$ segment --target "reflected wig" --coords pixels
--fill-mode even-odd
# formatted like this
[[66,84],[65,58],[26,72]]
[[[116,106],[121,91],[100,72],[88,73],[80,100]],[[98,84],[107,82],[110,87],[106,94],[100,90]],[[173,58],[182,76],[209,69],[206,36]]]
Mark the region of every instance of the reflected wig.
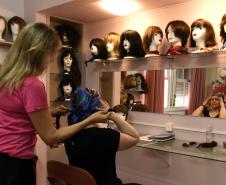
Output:
[[[193,31],[194,27],[202,28],[202,27],[206,29],[205,41],[206,47],[216,46],[214,45],[218,44],[216,42],[214,29],[211,23],[208,21],[204,19],[198,19],[194,21],[191,26],[191,32]],[[196,47],[196,43],[193,39],[191,35],[190,40],[190,46],[192,47]]]
[[163,33],[160,27],[156,26],[149,26],[145,31],[143,36],[143,40],[142,41],[144,50],[147,54],[149,51],[149,47],[151,44],[155,34],[156,34],[156,33],[161,35],[162,39],[163,37]]
[[16,24],[20,25],[19,26],[19,32],[24,26],[25,28],[26,23],[25,20],[20,17],[16,16],[13,17],[8,20],[8,25],[10,33],[12,33],[11,26],[11,25]]
[[123,42],[124,40],[128,40],[130,44],[130,50],[128,54],[135,57],[143,57],[145,54],[144,49],[143,51],[142,40],[140,35],[137,31],[131,30],[127,30],[123,32],[120,37],[120,57],[123,58],[127,53],[123,46]]
[[168,40],[168,28],[170,25],[176,37],[180,38],[182,43],[182,47],[185,47],[187,43],[188,38],[190,34],[190,30],[189,25],[185,22],[181,20],[176,20],[169,22],[166,27],[165,29],[165,33]]
[[111,32],[107,34],[104,39],[106,45],[108,41],[109,42],[110,42],[114,44],[113,50],[113,56],[112,55],[111,53],[108,53],[108,57],[111,58],[109,57],[113,57],[119,58],[119,50],[120,40],[120,36],[119,34],[114,32]]
[[224,14],[221,21],[220,26],[220,33],[221,39],[223,42],[226,41],[226,33],[224,29],[224,25],[226,24],[226,14]]

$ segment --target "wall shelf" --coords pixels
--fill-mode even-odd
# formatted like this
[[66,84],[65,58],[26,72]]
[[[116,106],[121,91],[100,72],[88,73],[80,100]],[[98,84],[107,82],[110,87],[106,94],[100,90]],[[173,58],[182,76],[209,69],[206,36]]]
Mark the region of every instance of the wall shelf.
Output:
[[14,43],[12,42],[4,41],[0,41],[0,46],[5,46],[9,47]]
[[226,51],[216,51],[218,52],[200,53],[193,53],[184,55],[164,56],[157,56],[146,58],[123,59],[116,60],[112,61],[108,60],[104,60],[101,62],[93,62],[87,64],[91,66],[92,66],[93,70],[103,72],[126,71],[137,71],[150,70],[171,69],[194,68],[199,68],[222,67],[226,67]]

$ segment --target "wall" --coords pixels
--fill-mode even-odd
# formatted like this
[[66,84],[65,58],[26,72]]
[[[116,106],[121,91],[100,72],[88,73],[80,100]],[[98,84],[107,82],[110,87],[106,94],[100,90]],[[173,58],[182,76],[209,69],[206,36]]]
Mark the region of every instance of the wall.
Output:
[[55,6],[71,1],[72,0],[57,0],[51,1],[53,0],[24,0],[24,10],[25,8],[24,14],[25,18],[28,22],[32,22],[36,20],[36,12]]

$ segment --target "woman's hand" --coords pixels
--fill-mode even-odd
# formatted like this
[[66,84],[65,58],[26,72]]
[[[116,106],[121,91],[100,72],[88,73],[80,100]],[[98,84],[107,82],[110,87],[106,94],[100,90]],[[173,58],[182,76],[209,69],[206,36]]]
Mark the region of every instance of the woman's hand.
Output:
[[110,113],[105,111],[99,111],[89,116],[87,119],[89,119],[90,123],[90,124],[95,123],[105,123],[107,120]]
[[100,99],[101,104],[100,105],[99,107],[96,107],[97,110],[106,111],[110,108],[110,106],[107,101],[106,101],[102,99]]
[[221,108],[225,106],[224,102],[222,97],[220,97],[220,106]]
[[205,107],[209,107],[210,103],[211,96],[209,96],[203,103],[203,104]]
[[69,111],[69,109],[63,105],[61,105],[57,107],[52,110],[51,109],[51,113],[52,117],[55,117],[58,113],[62,115],[66,115]]

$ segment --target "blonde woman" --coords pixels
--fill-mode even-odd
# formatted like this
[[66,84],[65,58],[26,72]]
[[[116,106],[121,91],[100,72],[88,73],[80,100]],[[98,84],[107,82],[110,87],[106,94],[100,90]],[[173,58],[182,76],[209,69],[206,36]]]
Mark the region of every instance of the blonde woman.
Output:
[[0,185],[35,185],[35,175],[33,169],[33,165],[34,149],[36,141],[36,132],[41,137],[46,144],[51,145],[63,141],[76,133],[86,126],[96,122],[101,122],[107,119],[108,113],[101,111],[95,113],[86,119],[77,124],[76,124],[56,130],[51,120],[51,116],[54,116],[57,112],[66,113],[67,109],[62,106],[51,112],[48,106],[46,93],[43,83],[36,77],[44,72],[50,62],[56,60],[58,52],[61,46],[59,39],[55,31],[46,25],[41,23],[34,23],[25,27],[19,34],[14,44],[9,51],[0,70],[0,100],[1,98],[0,108]]

